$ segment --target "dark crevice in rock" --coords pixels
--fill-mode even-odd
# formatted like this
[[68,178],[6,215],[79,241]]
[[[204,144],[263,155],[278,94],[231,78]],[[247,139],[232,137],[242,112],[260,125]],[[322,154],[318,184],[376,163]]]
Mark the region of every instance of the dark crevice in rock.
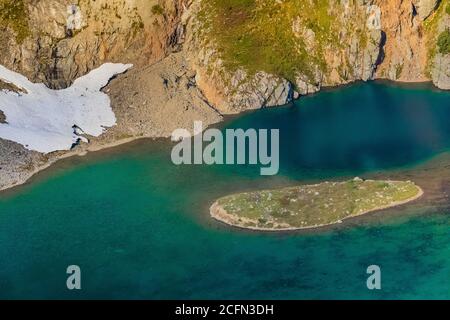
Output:
[[387,38],[386,33],[383,31],[381,31],[380,50],[379,55],[377,59],[375,64],[375,68],[374,72],[375,74],[376,70],[380,64],[384,61],[385,55],[385,51],[384,49],[386,44]]
[[5,124],[7,123],[5,113],[4,115],[3,111],[0,110],[0,122],[1,124]]
[[412,15],[413,17],[417,16],[418,13],[416,8],[414,4],[410,4],[412,5]]

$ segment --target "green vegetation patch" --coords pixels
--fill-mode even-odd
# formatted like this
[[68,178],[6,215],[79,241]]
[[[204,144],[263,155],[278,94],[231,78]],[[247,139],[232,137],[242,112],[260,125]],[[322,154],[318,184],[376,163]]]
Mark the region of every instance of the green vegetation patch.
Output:
[[25,5],[23,0],[0,0],[0,25],[11,28],[14,32],[16,37],[16,41],[20,44],[31,34],[29,27],[28,20],[28,13]]
[[438,41],[438,37],[443,33],[439,33],[439,25],[446,14],[447,14],[450,7],[450,0],[442,0],[439,4],[439,6],[435,14],[428,18],[424,23],[424,30],[428,37],[427,45],[428,49],[428,61],[426,71],[428,77],[432,78],[431,72],[436,54],[441,51],[437,43]]
[[[311,1],[297,0],[282,1],[270,0],[203,0],[201,6],[199,17],[202,27],[203,36],[208,39],[213,39],[218,48],[220,57],[228,70],[234,71],[239,68],[243,68],[250,74],[262,71],[282,77],[294,82],[296,75],[300,73],[312,79],[316,65],[325,73],[327,68],[323,54],[323,47],[328,46],[340,47],[337,37],[340,26],[336,18],[330,12],[331,0],[315,0]],[[294,21],[299,21],[299,26],[313,31],[315,35],[313,53],[307,47],[301,35],[295,36],[293,30]]]
[[157,5],[152,6],[151,10],[153,14],[158,15],[163,15],[164,13],[164,9],[161,5],[157,4]]
[[421,189],[411,182],[393,181],[381,181],[356,179],[344,182],[327,182],[315,185],[311,185],[274,190],[244,193],[229,196],[219,199],[216,203],[227,212],[219,214],[212,212],[214,217],[230,224],[242,227],[273,230],[309,228],[337,223],[344,219],[407,202],[421,195]]
[[450,30],[448,29],[444,31],[438,36],[437,44],[439,51],[442,54],[449,54],[450,52]]

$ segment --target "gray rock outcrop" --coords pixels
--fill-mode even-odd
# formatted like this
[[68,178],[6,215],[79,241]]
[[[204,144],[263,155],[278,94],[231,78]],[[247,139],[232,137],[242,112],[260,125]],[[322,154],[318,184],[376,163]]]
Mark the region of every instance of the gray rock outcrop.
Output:
[[363,57],[363,68],[361,78],[364,82],[365,81],[373,79],[374,74],[378,65],[380,61],[381,48],[382,44],[382,39],[383,35],[382,31],[377,29],[370,30],[369,40],[367,46],[364,50]]
[[422,20],[424,20],[428,18],[434,11],[438,6],[441,0],[413,0],[413,5],[417,13],[418,17]]
[[446,90],[450,90],[450,54],[445,55],[438,53],[440,54],[436,54],[433,65],[432,74],[432,78],[434,83],[438,88]]
[[292,84],[286,80],[269,74],[265,72],[259,72],[252,77],[250,81],[243,81],[248,77],[243,70],[238,70],[231,81],[231,87],[234,92],[230,97],[230,106],[235,110],[257,109],[262,107],[266,107],[283,105],[293,100],[294,90]]
[[[43,82],[51,88],[59,89],[69,86],[74,79],[79,77],[105,62],[121,62],[126,61],[138,66],[146,65],[161,60],[176,47],[180,33],[178,27],[186,0],[113,1],[105,0],[89,1],[74,5],[74,1],[64,0],[22,0],[28,16],[23,17],[28,35],[20,42],[16,41],[16,34],[12,28],[0,28],[0,64],[25,75],[33,82]],[[150,7],[157,4],[164,7],[164,15],[153,14]]]

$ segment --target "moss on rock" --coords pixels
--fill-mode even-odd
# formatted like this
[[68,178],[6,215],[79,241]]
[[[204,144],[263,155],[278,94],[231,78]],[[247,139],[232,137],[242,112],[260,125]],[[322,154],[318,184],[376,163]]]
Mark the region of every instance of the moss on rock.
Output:
[[10,28],[15,34],[16,39],[17,43],[21,44],[31,33],[28,22],[28,13],[25,4],[23,0],[0,0],[0,25]]

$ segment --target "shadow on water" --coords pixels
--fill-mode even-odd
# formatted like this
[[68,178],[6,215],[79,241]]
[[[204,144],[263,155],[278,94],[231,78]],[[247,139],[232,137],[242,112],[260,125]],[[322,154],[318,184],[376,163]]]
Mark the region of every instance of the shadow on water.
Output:
[[[449,298],[450,246],[448,199],[450,180],[450,155],[444,152],[450,148],[450,94],[428,90],[427,85],[402,87],[378,82],[355,85],[303,98],[291,106],[248,113],[219,125],[220,128],[280,128],[280,175],[262,178],[256,166],[174,166],[170,160],[171,146],[165,141],[141,140],[109,150],[63,160],[34,178],[28,185],[0,194],[0,257],[9,257],[0,261],[0,298],[151,298],[158,299],[239,298],[338,299]],[[413,180],[425,190],[425,196],[417,202],[350,220],[341,225],[316,231],[275,234],[248,232],[227,227],[209,219],[208,207],[216,198],[230,193],[351,177],[356,175],[366,178]],[[371,292],[366,289],[366,267],[373,264],[381,265],[383,273],[383,291]],[[79,264],[83,275],[83,291],[69,292],[65,287],[67,265]]]

